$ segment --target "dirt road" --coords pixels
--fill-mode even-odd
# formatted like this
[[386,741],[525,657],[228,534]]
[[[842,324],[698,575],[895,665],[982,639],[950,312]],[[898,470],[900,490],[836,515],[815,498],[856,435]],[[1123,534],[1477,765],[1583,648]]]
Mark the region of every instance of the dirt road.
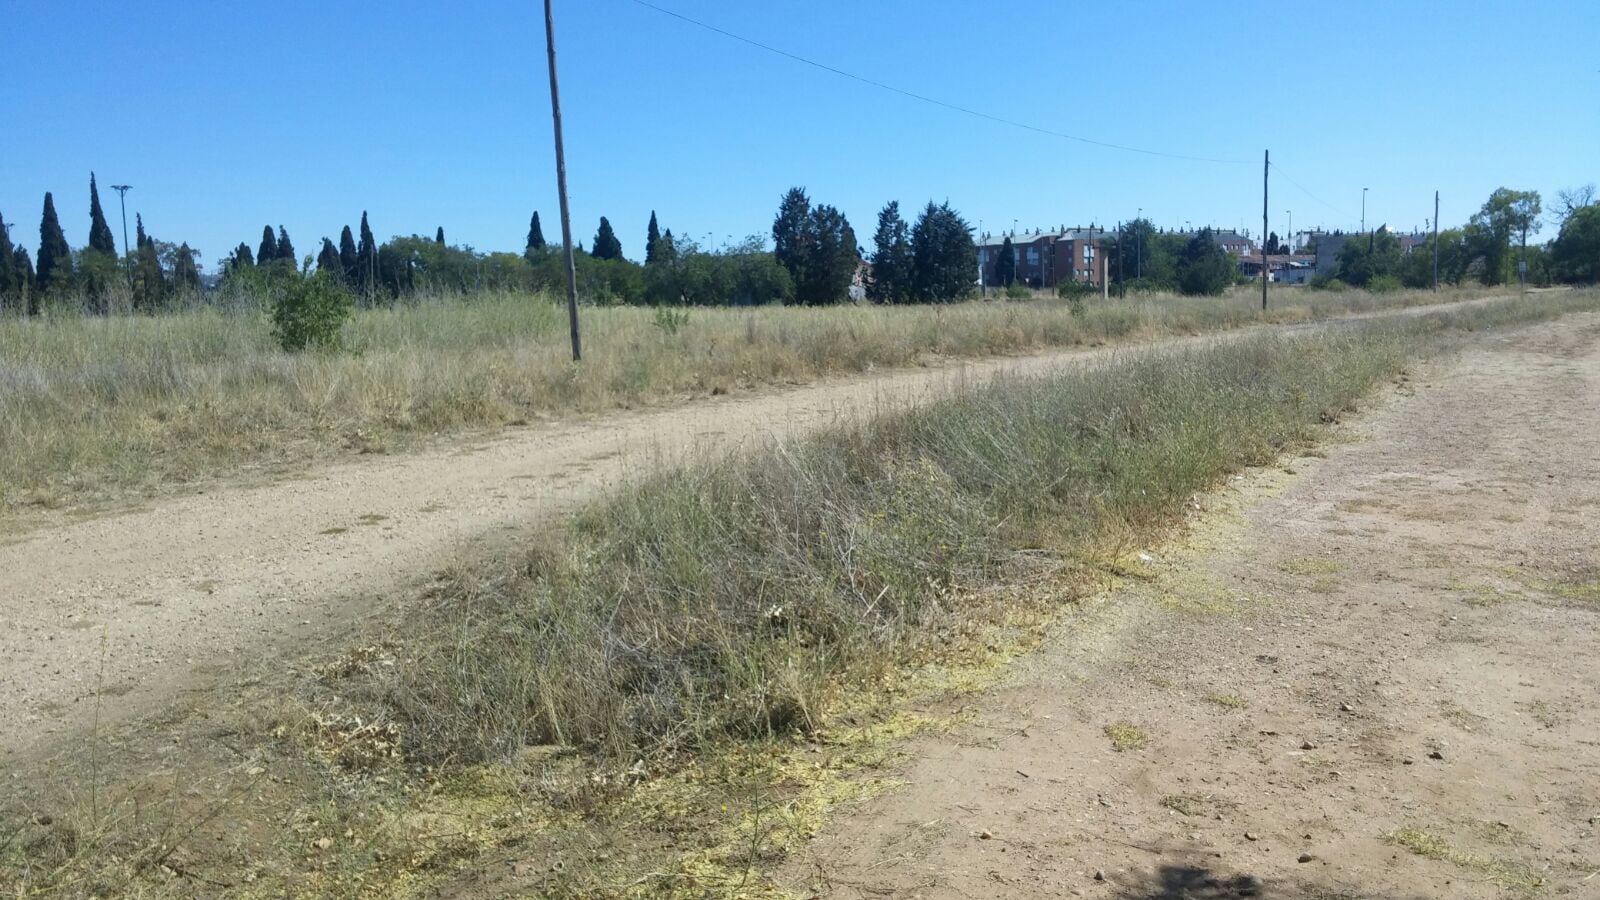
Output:
[[357,618],[386,615],[414,593],[413,581],[516,534],[639,471],[683,455],[818,427],[839,417],[912,402],[1002,373],[1039,373],[1092,358],[1094,351],[1061,351],[1032,357],[961,363],[697,401],[675,407],[527,427],[489,438],[398,457],[370,457],[267,486],[228,488],[161,501],[149,509],[38,529],[0,547],[0,759],[91,721],[115,722],[162,700],[272,658],[289,659]]
[[1600,896],[1600,479],[1600,317],[1589,315],[1478,338],[1460,358],[1417,373],[1417,381],[1355,427],[1356,439],[1315,458],[1235,482],[1186,546],[1159,553],[1153,576],[1085,605],[999,690],[980,699],[971,725],[912,746],[899,790],[840,816],[781,876],[804,895],[836,897],[1100,897],[1104,898]]

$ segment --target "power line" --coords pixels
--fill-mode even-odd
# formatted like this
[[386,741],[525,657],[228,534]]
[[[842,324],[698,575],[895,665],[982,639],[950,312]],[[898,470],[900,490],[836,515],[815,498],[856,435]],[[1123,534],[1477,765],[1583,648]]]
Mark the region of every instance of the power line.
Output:
[[1109,149],[1173,159],[1220,164],[1240,165],[1249,164],[1246,160],[1213,158],[1165,152],[1102,141],[1040,127],[965,107],[888,84],[816,61],[735,33],[644,0],[631,0],[636,4],[722,36],[824,71],[928,104],[974,117],[1040,134]]
[[1271,167],[1275,170],[1291,184],[1296,187],[1310,198],[1348,219],[1351,214],[1324,200],[1306,188],[1284,171],[1280,165],[1274,163]]

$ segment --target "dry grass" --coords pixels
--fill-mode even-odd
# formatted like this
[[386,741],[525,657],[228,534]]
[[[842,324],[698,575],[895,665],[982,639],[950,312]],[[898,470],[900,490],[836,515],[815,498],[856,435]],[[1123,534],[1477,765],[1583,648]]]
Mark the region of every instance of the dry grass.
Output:
[[[149,784],[91,792],[122,817],[99,813],[52,825],[20,817],[0,826],[0,893],[63,892],[104,884],[111,893],[167,895],[252,883],[257,894],[363,892],[385,897],[424,893],[466,871],[482,873],[485,854],[533,854],[541,881],[525,890],[547,896],[718,895],[717,884],[760,896],[759,868],[813,828],[828,800],[857,796],[840,774],[885,761],[884,741],[918,727],[893,713],[863,726],[849,698],[881,692],[903,666],[939,667],[952,647],[1017,610],[993,598],[1010,581],[1053,576],[1059,585],[1178,521],[1193,493],[1301,447],[1369,391],[1457,331],[1595,308],[1600,295],[1567,294],[1562,301],[1510,301],[1400,322],[1377,322],[1182,351],[1138,353],[1047,378],[996,384],[928,406],[652,478],[593,506],[524,557],[491,571],[455,573],[391,644],[363,646],[317,670],[318,679],[276,716],[239,709],[244,726],[201,741],[223,763],[175,769],[171,757],[153,761],[170,799],[155,804]],[[221,794],[239,792],[225,828],[206,829]],[[1125,750],[1148,736],[1123,722],[1105,733]]]
[[264,313],[203,308],[168,315],[97,318],[65,315],[29,320],[0,316],[0,511],[25,504],[56,506],[149,492],[248,471],[279,471],[327,454],[381,452],[439,433],[519,422],[550,414],[590,413],[685,397],[923,362],[934,357],[970,357],[1234,328],[1263,321],[1285,322],[1478,296],[1474,293],[1322,294],[1279,291],[1280,305],[1264,318],[1249,295],[1201,299],[1158,297],[1091,305],[1077,318],[1059,301],[969,303],[940,307],[693,309],[686,322],[668,327],[648,308],[591,308],[583,311],[587,358],[581,366],[569,362],[564,311],[544,297],[512,294],[433,300],[358,313],[345,332],[350,353],[286,355],[272,343]]

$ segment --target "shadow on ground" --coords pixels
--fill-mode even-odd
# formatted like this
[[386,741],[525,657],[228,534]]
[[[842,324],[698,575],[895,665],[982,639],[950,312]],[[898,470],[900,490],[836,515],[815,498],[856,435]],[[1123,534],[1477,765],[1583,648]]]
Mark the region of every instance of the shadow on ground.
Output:
[[1382,897],[1386,900],[1419,900],[1372,892],[1349,885],[1332,885],[1295,881],[1269,881],[1250,875],[1225,875],[1202,867],[1190,866],[1165,866],[1144,875],[1120,876],[1117,897],[1121,900],[1234,900],[1238,898],[1260,898],[1264,900],[1353,900]]

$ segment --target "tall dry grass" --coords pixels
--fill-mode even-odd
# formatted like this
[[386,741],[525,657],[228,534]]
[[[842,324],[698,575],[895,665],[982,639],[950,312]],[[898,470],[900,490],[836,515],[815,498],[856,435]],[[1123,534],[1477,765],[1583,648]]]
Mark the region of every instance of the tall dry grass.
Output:
[[1221,298],[1152,297],[1087,303],[1080,316],[1059,301],[968,303],[942,307],[693,309],[684,323],[638,307],[584,309],[586,360],[577,366],[568,359],[564,311],[544,297],[508,294],[428,300],[358,313],[346,329],[348,352],[285,354],[273,344],[265,315],[245,304],[226,311],[203,307],[166,315],[93,317],[61,313],[31,320],[0,316],[0,511],[23,504],[60,505],[152,491],[240,471],[292,466],[332,453],[389,449],[441,432],[503,425],[543,414],[591,413],[705,393],[914,364],[933,356],[970,357],[1228,329],[1261,322],[1286,322],[1479,296],[1475,293],[1325,294],[1280,289],[1274,309],[1263,317],[1248,291]]

